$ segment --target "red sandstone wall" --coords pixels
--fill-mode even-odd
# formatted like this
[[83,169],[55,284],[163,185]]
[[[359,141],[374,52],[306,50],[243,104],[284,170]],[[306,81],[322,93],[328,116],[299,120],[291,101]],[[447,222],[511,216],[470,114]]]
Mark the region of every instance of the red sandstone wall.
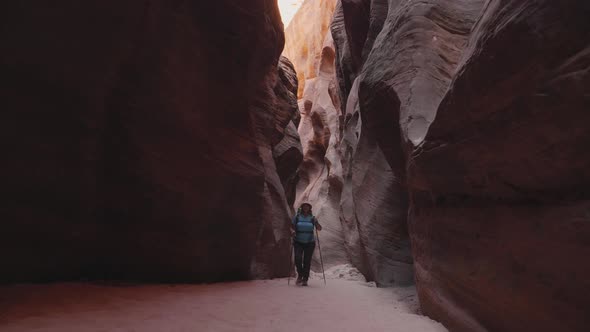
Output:
[[[590,265],[584,263],[589,255],[590,224],[588,188],[590,184],[590,162],[587,151],[590,140],[588,52],[590,41],[590,9],[585,1],[503,0],[479,1],[388,1],[363,1],[341,0],[332,27],[337,53],[337,70],[342,96],[347,99],[345,130],[352,143],[359,134],[357,149],[353,143],[350,158],[353,164],[367,165],[367,150],[358,147],[365,137],[374,152],[390,169],[371,167],[371,172],[381,177],[391,176],[404,192],[386,194],[398,199],[409,192],[408,222],[418,290],[423,311],[455,331],[582,331],[587,329],[589,307],[584,294],[590,293]],[[359,214],[356,207],[349,215]]]
[[[288,66],[277,67],[285,36],[275,0],[254,0],[244,7],[233,1],[122,1],[115,3],[100,1],[38,1],[30,0],[1,4],[0,100],[4,116],[0,128],[4,135],[1,182],[2,186],[2,271],[0,279],[10,281],[92,278],[203,281],[287,275],[290,243],[288,230],[289,206],[275,163],[284,151],[272,152],[283,138],[294,113],[294,87],[280,87]],[[281,174],[292,177],[292,169]]]

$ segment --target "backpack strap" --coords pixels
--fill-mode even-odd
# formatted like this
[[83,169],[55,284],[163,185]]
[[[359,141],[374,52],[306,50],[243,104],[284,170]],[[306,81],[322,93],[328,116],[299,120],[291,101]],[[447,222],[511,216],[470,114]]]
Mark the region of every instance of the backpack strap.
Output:
[[[316,217],[312,215],[312,219],[311,221],[315,228],[317,221]],[[298,223],[299,221],[299,217],[300,215],[298,212],[295,217],[295,227]]]

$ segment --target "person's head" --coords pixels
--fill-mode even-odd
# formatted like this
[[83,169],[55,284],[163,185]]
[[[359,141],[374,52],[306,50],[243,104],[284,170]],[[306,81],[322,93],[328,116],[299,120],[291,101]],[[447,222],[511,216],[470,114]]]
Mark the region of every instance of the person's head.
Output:
[[311,204],[307,203],[303,203],[300,207],[302,213],[305,214],[310,214],[312,209],[312,208]]

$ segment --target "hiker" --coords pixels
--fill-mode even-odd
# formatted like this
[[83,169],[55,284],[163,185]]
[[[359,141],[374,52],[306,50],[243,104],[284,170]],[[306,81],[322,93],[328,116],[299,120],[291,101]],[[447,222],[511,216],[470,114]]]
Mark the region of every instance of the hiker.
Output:
[[296,285],[307,286],[308,279],[310,274],[311,260],[315,247],[314,226],[318,231],[322,231],[322,227],[312,213],[312,206],[308,203],[303,203],[298,210],[292,224],[291,233],[294,237],[293,243],[295,258],[295,263],[297,271],[297,276]]

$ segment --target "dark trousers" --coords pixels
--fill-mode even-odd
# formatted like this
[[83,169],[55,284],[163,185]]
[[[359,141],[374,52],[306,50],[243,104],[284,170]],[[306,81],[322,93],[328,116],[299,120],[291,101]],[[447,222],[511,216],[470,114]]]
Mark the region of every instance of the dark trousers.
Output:
[[315,243],[313,242],[304,244],[298,242],[294,242],[295,265],[297,270],[298,276],[304,280],[308,281],[310,270],[312,257],[315,247]]

